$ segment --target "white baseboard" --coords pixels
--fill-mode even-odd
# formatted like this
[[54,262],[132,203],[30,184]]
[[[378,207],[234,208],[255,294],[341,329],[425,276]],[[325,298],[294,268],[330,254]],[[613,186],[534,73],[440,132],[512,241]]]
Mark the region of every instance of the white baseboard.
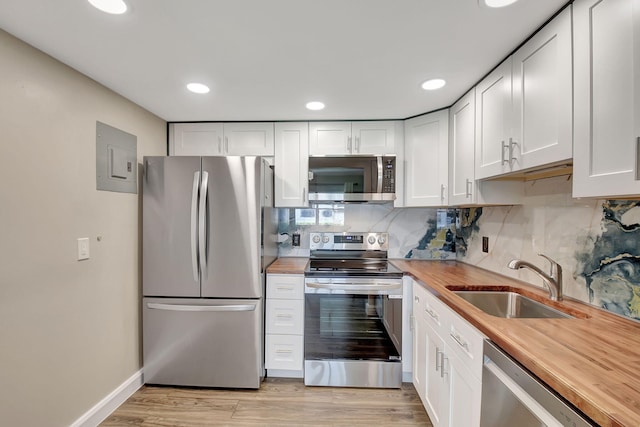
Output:
[[96,427],[103,421],[116,409],[140,388],[143,384],[143,371],[139,370],[119,386],[73,423],[70,427]]

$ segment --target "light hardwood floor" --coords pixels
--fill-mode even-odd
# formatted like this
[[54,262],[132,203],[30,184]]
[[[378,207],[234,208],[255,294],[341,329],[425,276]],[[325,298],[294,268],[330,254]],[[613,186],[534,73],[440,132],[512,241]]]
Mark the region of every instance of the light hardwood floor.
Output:
[[145,386],[139,390],[102,423],[102,427],[119,426],[293,426],[432,426],[419,398],[412,384],[403,384],[402,389],[370,389],[315,387],[305,387],[301,379],[267,378],[259,390],[226,390]]

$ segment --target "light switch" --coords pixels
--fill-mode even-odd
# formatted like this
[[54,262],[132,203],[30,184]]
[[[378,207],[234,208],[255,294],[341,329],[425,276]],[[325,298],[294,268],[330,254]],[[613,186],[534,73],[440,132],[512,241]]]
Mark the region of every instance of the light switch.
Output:
[[77,258],[80,262],[80,260],[85,260],[90,258],[89,238],[78,238],[77,241]]

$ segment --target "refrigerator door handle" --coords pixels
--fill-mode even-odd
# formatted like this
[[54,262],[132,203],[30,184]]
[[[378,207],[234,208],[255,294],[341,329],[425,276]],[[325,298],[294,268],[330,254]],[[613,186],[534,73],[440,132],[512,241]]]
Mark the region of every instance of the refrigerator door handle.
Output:
[[186,305],[174,304],[152,303],[147,303],[148,309],[153,309],[169,311],[190,312],[234,312],[255,311],[256,307],[256,304],[240,304],[218,305]]
[[191,257],[193,278],[195,282],[199,280],[197,253],[198,249],[198,235],[197,231],[198,225],[197,223],[198,219],[198,192],[200,177],[200,172],[198,171],[194,173],[192,192],[191,207]]
[[207,267],[206,244],[206,238],[208,231],[206,228],[206,205],[208,194],[208,172],[204,171],[202,173],[202,177],[200,193],[200,203],[198,212],[199,218],[198,236],[199,244],[199,257],[201,274],[202,278],[207,278]]

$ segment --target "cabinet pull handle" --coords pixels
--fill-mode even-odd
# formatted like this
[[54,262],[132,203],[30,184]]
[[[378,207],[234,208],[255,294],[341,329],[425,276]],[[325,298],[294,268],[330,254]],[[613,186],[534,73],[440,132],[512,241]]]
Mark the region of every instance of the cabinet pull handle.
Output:
[[360,137],[356,136],[355,139],[355,152],[358,153],[359,153],[360,139]]
[[640,156],[640,136],[636,138],[636,181],[640,180],[640,171],[638,166],[640,163],[638,160],[638,156]]
[[510,137],[509,140],[509,162],[508,160],[509,165],[512,165],[512,162],[517,159],[513,157],[513,152],[514,146],[518,145],[519,144]]
[[504,140],[502,140],[501,143],[501,165],[506,165],[504,164],[508,162],[507,161],[505,158],[505,150],[508,149],[508,145],[506,144]]
[[468,351],[468,345],[467,343],[459,334],[455,333],[450,333],[450,336],[463,348]]
[[350,135],[347,139],[347,151],[350,152],[351,152],[352,144],[352,138]]
[[229,150],[229,146],[228,137],[225,136],[225,153],[228,154]]
[[466,195],[465,193],[466,198],[470,198],[472,194],[471,185],[472,184],[471,180],[467,178],[466,181]]
[[292,319],[292,315],[288,314],[276,314],[276,317],[280,319]]
[[222,152],[222,138],[220,137],[218,137],[218,153],[221,154]]
[[444,378],[445,374],[446,376],[447,374],[445,371],[445,360],[449,360],[448,359],[445,355],[444,352],[441,352],[441,365],[440,374],[441,378]]
[[427,312],[434,320],[438,321],[439,319],[439,318],[438,314],[434,312],[434,311],[429,308],[425,308],[425,312]]
[[443,184],[441,184],[441,201],[444,201],[445,199],[445,192],[446,186]]
[[435,370],[437,373],[440,369],[439,358],[440,360],[440,354],[442,353],[436,346],[435,368]]
[[419,296],[415,295],[417,296],[414,296],[414,301],[418,302],[420,301]]
[[279,291],[292,291],[294,290],[292,286],[278,286],[275,288]]
[[304,187],[302,193],[302,200],[303,204],[306,204],[307,200],[307,196],[306,191],[307,191],[306,187]]
[[281,350],[279,349],[275,351],[277,352],[275,353],[280,354],[290,354],[294,352],[291,350]]

